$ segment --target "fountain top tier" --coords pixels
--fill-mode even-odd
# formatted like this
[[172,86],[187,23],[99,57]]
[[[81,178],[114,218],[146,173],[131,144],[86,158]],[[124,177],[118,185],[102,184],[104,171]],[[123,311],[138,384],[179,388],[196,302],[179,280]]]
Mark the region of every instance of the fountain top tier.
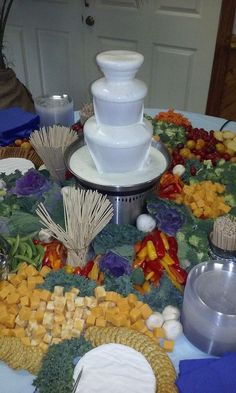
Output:
[[109,51],[98,54],[96,60],[105,76],[94,82],[91,87],[93,98],[95,117],[90,118],[84,125],[84,130],[85,140],[96,167],[99,173],[108,173],[127,172],[135,170],[142,169],[148,158],[152,135],[152,128],[150,123],[143,119],[143,102],[147,92],[147,88],[145,83],[135,78],[135,75],[144,60],[142,55],[136,52],[117,50],[119,51]]
[[126,51],[109,51],[98,54],[96,60],[105,76],[105,77],[99,79],[92,84],[91,89],[93,96],[94,109],[96,120],[98,124],[106,124],[114,126],[125,126],[141,122],[143,118],[143,100],[147,93],[147,88],[145,83],[135,78],[135,75],[139,68],[142,64],[144,59],[142,55],[136,52]]
[[97,55],[96,60],[101,70],[105,76],[107,80],[112,80],[117,79],[121,81],[129,79],[134,78],[136,73],[140,67],[143,63],[144,59],[143,55],[137,52],[133,52],[125,50],[113,50],[111,51],[103,52]]

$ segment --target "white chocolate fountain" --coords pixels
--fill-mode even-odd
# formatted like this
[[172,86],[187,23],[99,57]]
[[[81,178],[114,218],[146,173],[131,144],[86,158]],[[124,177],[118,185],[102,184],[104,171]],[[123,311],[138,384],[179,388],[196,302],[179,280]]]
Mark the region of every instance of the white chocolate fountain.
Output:
[[136,73],[143,62],[143,56],[136,52],[121,50],[114,50],[98,54],[96,59],[98,64],[105,76],[92,84],[93,103],[95,115],[86,121],[84,128],[84,139],[86,144],[81,140],[73,144],[65,154],[65,160],[68,168],[77,178],[80,185],[85,188],[95,189],[103,193],[107,194],[113,205],[115,211],[114,222],[119,224],[135,222],[136,218],[142,211],[146,196],[156,183],[163,172],[167,169],[169,162],[169,156],[165,147],[160,143],[152,143],[152,126],[150,122],[143,118],[143,102],[147,92],[147,86],[142,82],[135,78]]
[[84,134],[86,143],[99,173],[115,173],[126,172],[143,169],[144,165],[148,158],[152,135],[152,128],[149,122],[143,119],[143,101],[147,91],[146,85],[135,78],[135,74],[143,62],[143,57],[140,53],[125,51],[111,51],[102,53],[97,56],[97,62],[106,77],[98,80],[93,83],[91,88],[93,97],[95,116],[89,119],[84,126]]

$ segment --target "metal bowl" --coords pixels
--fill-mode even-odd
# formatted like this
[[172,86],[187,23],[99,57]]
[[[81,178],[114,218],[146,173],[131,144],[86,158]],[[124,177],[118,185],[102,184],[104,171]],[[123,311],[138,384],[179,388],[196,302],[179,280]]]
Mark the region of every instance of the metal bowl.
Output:
[[[81,185],[87,188],[91,189],[95,189],[99,191],[104,192],[108,194],[119,195],[117,194],[123,195],[125,192],[127,195],[136,193],[137,192],[144,191],[153,187],[157,182],[160,178],[162,174],[154,177],[151,180],[136,184],[135,179],[132,179],[131,183],[127,186],[122,186],[118,185],[118,186],[98,184],[93,182],[91,182],[72,170],[70,166],[70,160],[73,154],[78,150],[85,145],[84,138],[81,134],[78,139],[65,149],[64,158],[66,166],[71,173],[76,177]],[[169,167],[171,162],[171,158],[169,153],[167,149],[163,143],[159,142],[153,141],[152,146],[162,153],[166,161],[166,171]]]
[[[73,154],[85,145],[83,136],[80,136],[78,140],[71,144],[66,150],[64,156],[65,163],[67,167],[74,175],[77,178],[79,186],[85,189],[97,190],[99,192],[106,195],[112,204],[114,211],[112,222],[118,224],[135,224],[137,217],[143,212],[147,196],[152,189],[157,185],[162,173],[154,176],[150,179],[141,183],[135,182],[135,176],[132,176],[131,180],[128,186],[114,185],[108,185],[89,181],[89,179],[83,177],[84,174],[75,173],[71,168],[70,161]],[[153,141],[151,146],[161,152],[166,161],[166,165],[165,170],[167,170],[171,161],[170,155],[166,147],[160,142]]]
[[184,293],[184,298],[181,318],[183,325],[184,333],[191,343],[204,352],[214,355],[221,355],[226,352],[231,351],[236,351],[236,298],[235,294],[236,282],[236,263],[225,260],[226,261],[212,261],[201,263],[193,268],[189,273]]

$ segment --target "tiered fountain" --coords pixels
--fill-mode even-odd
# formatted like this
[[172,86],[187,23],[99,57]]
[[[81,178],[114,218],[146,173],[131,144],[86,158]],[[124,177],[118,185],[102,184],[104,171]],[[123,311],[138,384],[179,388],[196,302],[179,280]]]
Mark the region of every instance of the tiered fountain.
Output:
[[143,56],[136,52],[116,50],[100,53],[97,57],[97,63],[105,76],[92,84],[92,90],[95,115],[88,119],[84,126],[84,137],[70,146],[65,155],[65,160],[68,168],[77,178],[80,186],[87,189],[94,189],[108,196],[114,206],[114,222],[118,224],[134,223],[138,215],[142,212],[147,194],[157,183],[161,175],[167,168],[169,164],[169,156],[165,147],[160,143],[152,142],[152,124],[143,117],[144,106],[143,102],[147,92],[147,87],[143,82],[135,79],[135,75],[144,60]]

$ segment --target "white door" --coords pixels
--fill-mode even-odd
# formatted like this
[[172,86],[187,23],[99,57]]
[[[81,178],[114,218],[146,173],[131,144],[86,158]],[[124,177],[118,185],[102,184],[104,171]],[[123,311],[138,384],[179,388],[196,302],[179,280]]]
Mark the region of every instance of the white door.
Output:
[[[85,74],[87,87],[98,77],[99,73],[95,63],[95,55],[102,50],[115,49],[128,49],[140,51],[146,58],[138,76],[146,82],[149,88],[149,93],[145,103],[148,107],[172,107],[184,110],[204,113],[206,104],[216,39],[221,4],[221,0],[85,0],[83,13],[84,19],[84,40],[86,48],[85,57],[86,63]],[[91,26],[91,16],[94,22]]]
[[111,49],[127,49],[136,50],[144,54],[145,61],[138,76],[146,82],[150,91],[144,105],[151,107],[172,107],[189,111],[204,112],[206,103],[217,31],[221,0],[14,0],[7,31],[6,50],[7,57],[13,64],[18,76],[30,89],[34,96],[48,93],[67,92],[73,96],[76,109],[89,100],[89,85],[100,75],[95,63],[95,56],[99,51]]
[[85,93],[85,87],[83,75],[83,52],[82,27],[82,2],[77,0],[15,0],[12,7],[6,34],[5,51],[10,66],[15,69],[19,79],[28,86],[34,96],[43,94],[68,93],[74,98],[76,110],[82,104]]

